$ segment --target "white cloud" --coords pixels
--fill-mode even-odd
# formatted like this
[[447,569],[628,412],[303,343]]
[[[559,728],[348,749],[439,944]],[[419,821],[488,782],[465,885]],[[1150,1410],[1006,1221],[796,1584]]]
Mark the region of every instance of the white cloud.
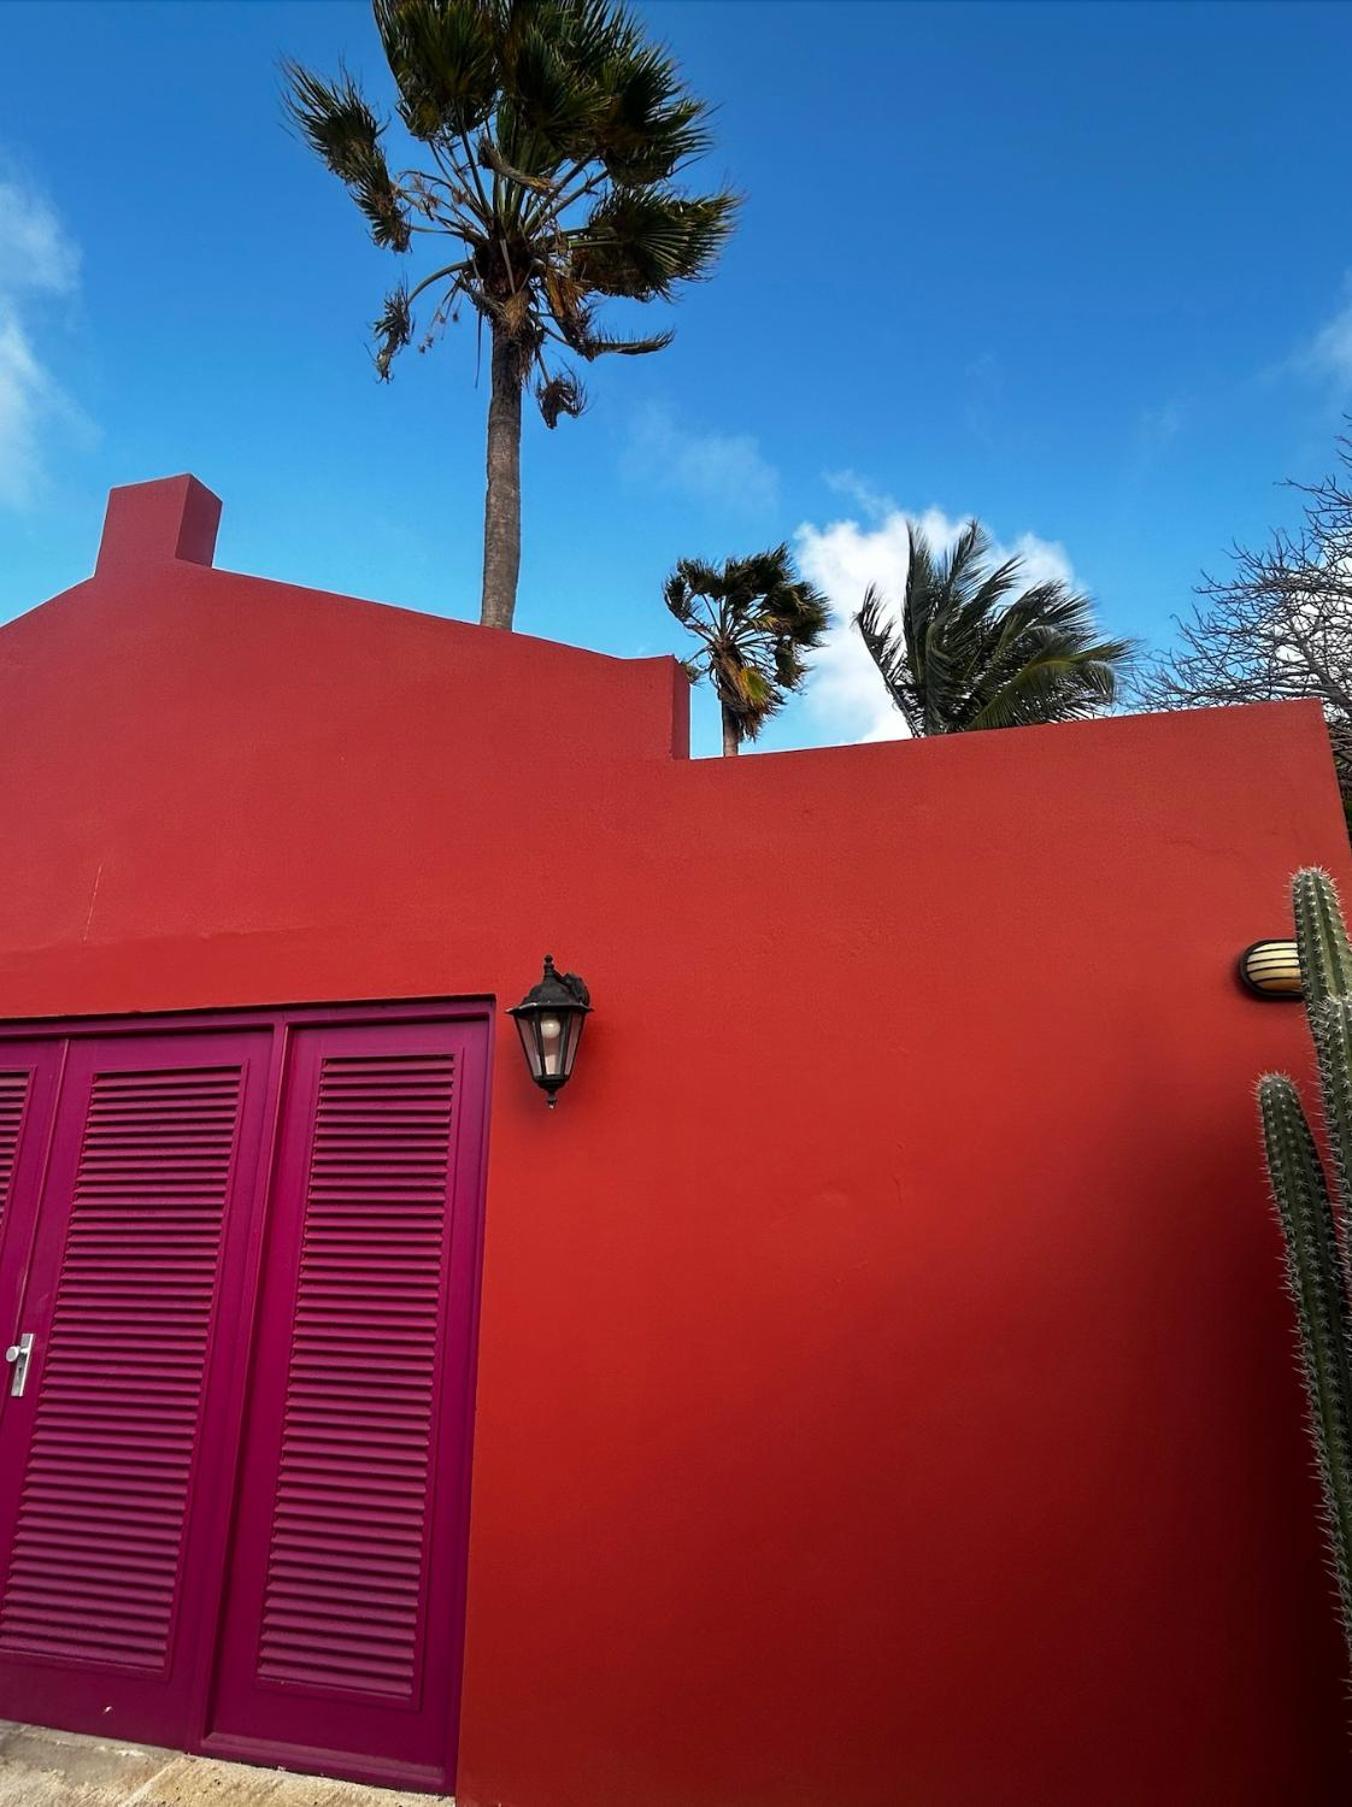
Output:
[[778,471],[763,455],[754,435],[696,431],[682,425],[668,407],[654,403],[640,411],[631,430],[626,462],[627,470],[663,488],[674,490],[744,513],[766,512],[776,505],[779,489]]
[[78,283],[79,253],[50,206],[28,187],[9,179],[0,181],[0,505],[21,510],[34,504],[45,477],[43,450],[44,428],[53,420],[78,429],[88,426],[79,410],[63,392],[37,353],[32,328],[34,298],[47,300],[73,295]]
[[[864,526],[852,518],[819,526],[804,522],[794,536],[802,573],[826,593],[836,618],[822,649],[815,655],[803,702],[818,724],[839,741],[875,741],[907,737],[904,720],[891,703],[853,622],[870,582],[896,604],[901,600],[908,560],[908,518],[936,550],[946,549],[956,538],[964,522],[935,507],[910,514],[850,472],[827,478],[833,487],[851,492],[873,525]],[[996,561],[1018,554],[1028,583],[1053,580],[1074,583],[1072,567],[1064,548],[1026,531],[1010,543],[993,546]]]

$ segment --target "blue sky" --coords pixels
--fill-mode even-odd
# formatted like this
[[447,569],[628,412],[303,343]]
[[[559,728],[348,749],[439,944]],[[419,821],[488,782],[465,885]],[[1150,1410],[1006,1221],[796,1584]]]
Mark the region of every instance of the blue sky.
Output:
[[[843,612],[870,578],[898,580],[902,510],[942,525],[973,512],[1040,569],[1071,569],[1113,631],[1159,639],[1202,568],[1293,516],[1279,478],[1322,474],[1352,389],[1352,247],[1341,174],[1352,166],[1352,7],[1291,4],[855,5],[836,0],[664,0],[639,9],[719,109],[710,178],[727,177],[747,195],[743,222],[719,275],[672,310],[678,341],[659,357],[592,367],[590,415],[554,432],[527,421],[520,629],[626,655],[681,649],[658,589],[678,555],[721,557],[788,537]],[[454,615],[477,613],[484,393],[475,386],[475,333],[464,325],[424,359],[407,353],[389,388],[373,381],[365,331],[397,261],[369,245],[347,197],[281,126],[276,59],[285,52],[328,70],[344,57],[378,100],[389,92],[366,5],[344,0],[11,1],[0,12],[0,619],[88,574],[108,485],[191,469],[225,499],[218,564]],[[765,747],[857,739],[895,727],[849,632],[839,633],[807,695],[766,732]],[[711,709],[700,706],[697,749],[716,748]]]

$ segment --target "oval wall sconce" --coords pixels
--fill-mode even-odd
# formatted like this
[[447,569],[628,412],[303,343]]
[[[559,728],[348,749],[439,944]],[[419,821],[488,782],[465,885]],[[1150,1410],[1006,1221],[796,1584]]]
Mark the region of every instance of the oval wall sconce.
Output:
[[1303,995],[1297,944],[1292,940],[1261,940],[1250,945],[1239,957],[1238,971],[1241,982],[1252,994],[1268,1000],[1299,1002]]

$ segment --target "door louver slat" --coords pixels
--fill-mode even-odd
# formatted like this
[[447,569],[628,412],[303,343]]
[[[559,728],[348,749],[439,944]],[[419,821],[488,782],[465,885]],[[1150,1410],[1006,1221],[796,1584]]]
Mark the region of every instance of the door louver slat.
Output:
[[13,1179],[30,1082],[30,1074],[26,1071],[0,1071],[0,1227],[2,1227]]
[[386,1057],[328,1057],[321,1065],[309,1171],[277,1487],[266,1571],[258,1670],[261,1679],[412,1701],[417,1696],[430,1491],[431,1434],[449,1218],[448,1196],[455,1072],[451,1054],[391,1054]]
[[61,1272],[0,1619],[0,1651],[159,1671],[168,1658],[182,1558],[182,1543],[241,1090],[241,1068],[225,1066],[174,1071],[97,1073],[93,1079]]

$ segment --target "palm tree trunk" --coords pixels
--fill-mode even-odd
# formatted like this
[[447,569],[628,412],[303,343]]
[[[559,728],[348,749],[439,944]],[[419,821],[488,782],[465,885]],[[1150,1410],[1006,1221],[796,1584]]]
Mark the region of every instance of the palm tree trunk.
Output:
[[722,750],[724,756],[737,755],[740,751],[741,737],[737,719],[725,706],[722,710]]
[[491,397],[488,411],[483,575],[480,624],[510,630],[513,624],[520,559],[520,449],[522,406],[522,385],[517,348],[496,322],[492,330]]

